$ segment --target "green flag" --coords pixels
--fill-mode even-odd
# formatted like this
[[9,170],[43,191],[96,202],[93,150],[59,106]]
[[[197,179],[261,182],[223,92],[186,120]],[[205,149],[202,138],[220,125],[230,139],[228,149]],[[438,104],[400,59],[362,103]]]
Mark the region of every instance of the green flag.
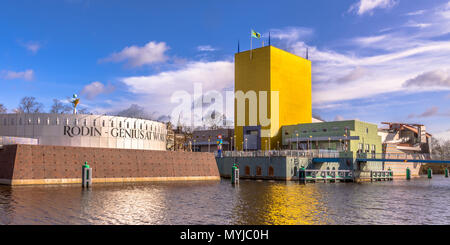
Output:
[[251,36],[255,38],[260,39],[261,38],[261,34],[257,32],[256,32],[253,30],[251,30]]

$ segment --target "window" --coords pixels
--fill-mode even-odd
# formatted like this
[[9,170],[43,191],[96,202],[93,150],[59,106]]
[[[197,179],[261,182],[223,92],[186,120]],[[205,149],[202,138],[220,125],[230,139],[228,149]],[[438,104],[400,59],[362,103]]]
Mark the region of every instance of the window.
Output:
[[323,130],[323,132],[327,132],[328,131],[325,127]]
[[114,127],[114,121],[111,121],[111,127]]
[[119,124],[119,128],[123,127],[122,126],[122,122],[120,120]]
[[103,120],[102,123],[102,127],[105,127],[105,120]]
[[83,125],[86,126],[87,126],[87,119],[84,119]]
[[127,122],[127,128],[129,128],[129,122]]
[[312,132],[317,132],[317,130],[316,129],[312,129]]
[[269,166],[268,172],[268,176],[274,176],[274,170],[272,166]]
[[37,121],[38,126],[40,123],[40,118],[38,116]]
[[245,166],[245,174],[246,176],[250,176],[250,167],[249,166]]
[[256,169],[256,174],[257,176],[261,176],[262,174],[262,170],[260,166],[257,166]]
[[11,125],[14,125],[14,119],[12,117],[11,121]]
[[22,118],[19,118],[19,125],[22,125]]
[[303,131],[301,132],[305,134],[308,132],[305,130]]
[[366,129],[366,133],[368,134],[369,133],[369,129],[367,127]]
[[56,125],[59,125],[59,118],[57,116],[56,121]]
[[46,125],[50,125],[50,118],[47,118],[47,120]]
[[94,119],[93,121],[93,125],[95,128],[96,124],[96,119]]

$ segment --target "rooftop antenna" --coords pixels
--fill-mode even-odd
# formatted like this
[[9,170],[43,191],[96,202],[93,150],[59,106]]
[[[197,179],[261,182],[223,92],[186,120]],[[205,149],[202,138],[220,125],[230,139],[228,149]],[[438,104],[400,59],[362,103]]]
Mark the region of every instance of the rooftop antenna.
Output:
[[309,56],[308,47],[306,49],[306,59],[309,60]]
[[268,43],[269,41],[269,46],[271,46],[271,42],[270,33],[269,31],[269,38]]
[[238,39],[238,53],[240,53],[240,44]]

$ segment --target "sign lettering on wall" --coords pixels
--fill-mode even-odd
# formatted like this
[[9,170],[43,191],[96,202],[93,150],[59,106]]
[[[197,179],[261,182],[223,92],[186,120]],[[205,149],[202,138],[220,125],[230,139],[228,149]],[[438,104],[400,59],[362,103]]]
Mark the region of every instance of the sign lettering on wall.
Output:
[[[136,139],[155,140],[155,139],[163,141],[165,139],[164,135],[149,131],[137,129],[132,129],[112,128],[109,132],[105,131],[104,133],[109,135],[115,138],[127,138]],[[95,127],[80,126],[64,126],[64,135],[71,137],[80,136],[102,136],[102,132],[99,128]]]

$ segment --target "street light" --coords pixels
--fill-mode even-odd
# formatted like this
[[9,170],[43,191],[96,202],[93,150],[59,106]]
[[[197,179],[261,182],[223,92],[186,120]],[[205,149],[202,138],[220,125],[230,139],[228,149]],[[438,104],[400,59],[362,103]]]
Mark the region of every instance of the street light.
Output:
[[208,152],[210,152],[210,137],[209,135],[208,142]]
[[234,142],[233,151],[236,150],[236,145],[237,139],[235,134],[234,137]]
[[231,140],[231,144],[229,144],[229,150],[232,151],[233,151],[233,147],[232,149],[233,145],[233,136],[230,137]]
[[299,146],[298,137],[298,133],[296,133],[296,138],[297,152],[299,150]]
[[310,137],[309,143],[310,141],[310,150],[312,150],[312,137],[310,134],[309,139]]
[[248,138],[245,138],[245,150],[248,151],[248,147],[247,144]]

